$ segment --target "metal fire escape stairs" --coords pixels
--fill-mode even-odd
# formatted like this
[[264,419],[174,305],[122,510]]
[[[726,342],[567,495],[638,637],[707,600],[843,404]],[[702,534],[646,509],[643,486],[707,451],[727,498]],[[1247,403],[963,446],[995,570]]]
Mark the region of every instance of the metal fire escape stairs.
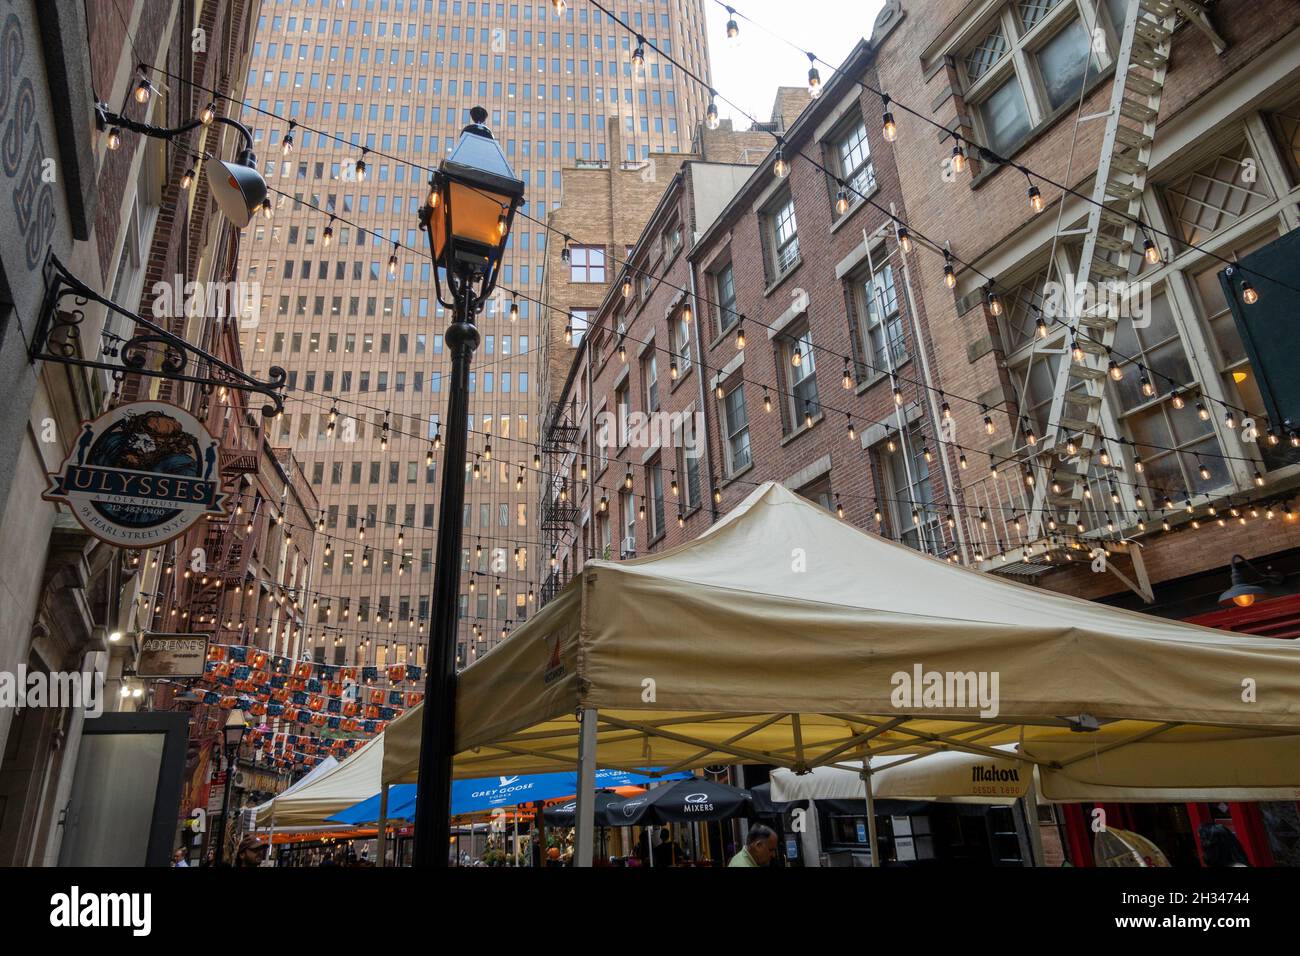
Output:
[[[1157,122],[1175,28],[1183,18],[1209,36],[1219,53],[1226,47],[1209,22],[1202,4],[1191,0],[1130,0],[1119,44],[1109,109],[1105,113],[1078,116],[1077,124],[1107,120],[1086,227],[1059,228],[1057,240],[1083,236],[1076,283],[1082,290],[1103,282],[1129,280],[1132,257],[1141,252],[1139,226]],[[1067,293],[1064,319],[1073,331],[1065,330],[1065,347],[1056,375],[1047,426],[1036,450],[1037,472],[1028,527],[1029,554],[1059,552],[1065,539],[1076,537],[1076,523],[1088,520],[1084,493],[1103,448],[1104,421],[1114,422],[1108,408],[1108,368],[1118,322],[1107,296],[1097,296],[1080,310]],[[1053,565],[1023,563],[995,565],[989,562],[989,569],[1018,573],[1041,573]],[[1122,449],[1107,447],[1118,468]],[[1086,528],[1085,535],[1103,535],[1106,529]],[[1057,531],[1050,530],[1049,519],[1057,521]]]

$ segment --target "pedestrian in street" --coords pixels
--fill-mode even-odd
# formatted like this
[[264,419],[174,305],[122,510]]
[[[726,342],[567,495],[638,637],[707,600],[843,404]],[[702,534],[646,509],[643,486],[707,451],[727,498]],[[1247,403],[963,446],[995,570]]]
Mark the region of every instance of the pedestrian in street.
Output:
[[775,831],[765,825],[756,823],[751,826],[748,832],[745,846],[728,862],[728,867],[768,867],[777,849],[777,837]]
[[1231,830],[1219,823],[1207,823],[1201,825],[1198,830],[1204,864],[1208,868],[1220,868],[1249,867],[1249,863],[1241,845]]
[[677,865],[685,856],[684,850],[674,842],[668,827],[662,827],[658,835],[658,844],[654,850],[654,866],[659,867],[669,867]]
[[242,839],[236,852],[234,866],[242,868],[257,867],[261,865],[264,854],[267,848],[258,841],[256,837],[249,835]]

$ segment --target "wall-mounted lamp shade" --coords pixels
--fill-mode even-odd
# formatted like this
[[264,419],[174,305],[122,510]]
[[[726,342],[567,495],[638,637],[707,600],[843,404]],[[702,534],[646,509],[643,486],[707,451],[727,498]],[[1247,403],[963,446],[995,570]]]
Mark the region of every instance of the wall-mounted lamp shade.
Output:
[[222,212],[238,228],[246,227],[259,207],[265,202],[268,192],[266,182],[255,167],[239,162],[226,162],[214,157],[206,161],[205,168],[213,196]]
[[1242,567],[1252,567],[1239,556],[1234,556],[1230,568],[1231,576],[1229,589],[1220,595],[1218,603],[1226,605],[1231,604],[1242,608],[1251,606],[1259,600],[1266,600],[1277,595],[1265,585],[1275,585],[1281,583],[1282,579],[1280,575],[1268,573],[1260,573],[1262,584],[1246,583]]
[[502,249],[509,232],[501,230],[503,221],[507,223],[524,194],[524,183],[515,176],[498,143],[482,123],[487,113],[477,108],[472,113],[475,122],[465,127],[453,152],[441,166],[435,188],[439,196],[430,216],[432,251],[437,265],[447,268],[461,263],[485,271]]

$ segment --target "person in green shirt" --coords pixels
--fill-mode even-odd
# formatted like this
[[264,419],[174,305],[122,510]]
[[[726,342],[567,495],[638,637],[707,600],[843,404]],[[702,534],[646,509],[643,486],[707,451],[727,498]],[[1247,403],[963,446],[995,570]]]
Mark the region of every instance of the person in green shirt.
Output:
[[748,832],[745,846],[728,862],[728,867],[767,867],[777,850],[777,836],[774,830],[765,825],[756,823],[751,826]]

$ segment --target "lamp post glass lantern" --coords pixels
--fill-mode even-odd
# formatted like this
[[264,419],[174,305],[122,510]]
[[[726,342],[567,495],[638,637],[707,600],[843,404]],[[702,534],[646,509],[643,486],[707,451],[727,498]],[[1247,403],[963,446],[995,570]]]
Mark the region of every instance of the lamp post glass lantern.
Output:
[[221,815],[218,821],[217,843],[215,863],[218,867],[223,864],[225,847],[226,828],[231,790],[234,774],[234,768],[240,746],[249,726],[242,710],[232,709],[223,728],[223,740],[226,757],[226,774]]
[[475,320],[496,285],[513,218],[524,197],[524,183],[516,177],[486,123],[487,110],[475,106],[455,148],[432,177],[426,203],[420,211],[420,228],[428,233],[438,301],[451,312],[451,321],[443,337],[451,356],[434,581],[415,817],[414,862],[417,866],[447,866],[450,837],[450,804],[454,735],[458,598],[466,463],[469,363],[480,339]]

